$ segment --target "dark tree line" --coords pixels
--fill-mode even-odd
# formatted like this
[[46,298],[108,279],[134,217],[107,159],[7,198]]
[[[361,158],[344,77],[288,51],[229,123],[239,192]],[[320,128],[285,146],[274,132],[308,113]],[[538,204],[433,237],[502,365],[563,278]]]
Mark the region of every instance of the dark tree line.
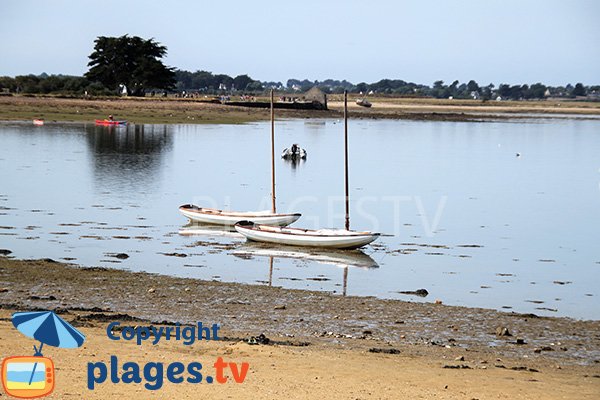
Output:
[[[215,74],[205,71],[192,72],[179,70],[174,70],[175,83],[169,92],[199,92],[207,94],[229,93],[236,91],[259,94],[271,88],[289,93],[306,91],[315,86],[327,93],[342,93],[345,89],[352,93],[370,93],[394,96],[442,98],[491,100],[499,97],[503,99],[518,100],[543,99],[549,97],[573,98],[590,94],[600,94],[600,85],[586,86],[580,83],[554,87],[538,83],[530,85],[516,85],[500,84],[497,88],[493,83],[482,87],[474,81],[463,83],[455,81],[448,85],[441,81],[437,81],[431,86],[396,80],[385,79],[369,84],[365,83],[353,84],[347,81],[328,80],[324,81],[316,81],[289,79],[284,86],[281,82],[259,82],[246,75],[231,76],[223,74]],[[0,77],[0,91],[4,89],[12,93],[74,95],[118,95],[121,91],[115,87],[110,87],[86,77],[41,74],[41,75],[24,75],[13,77]],[[159,88],[149,87],[140,92],[138,87],[138,95],[143,95]]]
[[320,81],[289,79],[284,86],[281,82],[259,82],[246,74],[233,77],[201,70],[192,72],[165,66],[161,60],[167,53],[167,48],[154,40],[125,35],[120,37],[97,37],[93,51],[89,56],[89,70],[83,77],[60,75],[24,75],[13,77],[0,77],[0,90],[4,92],[40,94],[87,95],[122,95],[144,96],[157,91],[166,92],[185,92],[211,94],[220,94],[238,92],[259,94],[271,88],[291,93],[307,91],[315,86],[327,93],[341,93],[345,90],[354,93],[415,97],[470,99],[488,100],[497,98],[518,100],[541,99],[549,97],[563,97],[572,98],[589,94],[600,96],[600,86],[585,86],[581,84],[552,87],[541,83],[518,85],[501,84],[497,87],[491,83],[483,87],[473,80],[462,84],[457,80],[449,84],[439,80],[431,86],[395,79],[385,79],[372,83],[363,82],[355,84],[345,80],[340,81],[331,79]]
[[84,77],[61,75],[48,75],[44,73],[40,75],[22,75],[14,77],[0,77],[0,90],[5,89],[12,93],[39,94],[82,95],[86,93],[90,95],[109,95],[113,93],[101,83],[91,81]]
[[342,93],[345,89],[352,93],[371,93],[399,96],[414,97],[422,97],[489,100],[498,98],[516,100],[543,99],[549,97],[563,97],[572,98],[594,93],[600,94],[600,85],[588,86],[581,84],[552,87],[541,83],[518,85],[501,84],[497,87],[492,83],[485,86],[481,86],[473,80],[461,84],[457,79],[449,85],[440,80],[435,82],[430,86],[399,80],[383,79],[377,82],[368,84],[364,82],[353,84],[347,81],[328,80],[320,81],[289,79],[284,87],[280,82],[265,83],[265,87],[284,88],[290,91],[305,91],[315,86],[328,93]]
[[183,70],[175,70],[176,88],[180,91],[196,91],[208,93],[216,93],[220,91],[229,91],[236,90],[252,92],[259,92],[264,90],[263,86],[260,82],[253,79],[247,75],[239,75],[234,77],[224,74],[216,74],[206,71],[201,71],[191,72]]

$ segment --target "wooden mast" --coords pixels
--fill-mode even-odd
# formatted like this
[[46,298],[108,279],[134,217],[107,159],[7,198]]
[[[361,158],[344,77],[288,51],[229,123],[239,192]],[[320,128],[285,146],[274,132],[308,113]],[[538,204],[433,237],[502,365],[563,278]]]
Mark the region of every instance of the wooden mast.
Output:
[[276,214],[276,205],[275,182],[275,154],[274,131],[274,91],[275,90],[271,89],[270,94],[270,99],[271,121],[271,157],[271,182],[272,208],[272,212]]
[[272,285],[273,270],[274,258],[273,256],[269,256],[269,275],[268,286],[271,287]]
[[345,153],[345,229],[350,231],[349,206],[349,193],[348,170],[348,135],[347,100],[347,89],[344,92],[344,131],[345,139],[344,137]]

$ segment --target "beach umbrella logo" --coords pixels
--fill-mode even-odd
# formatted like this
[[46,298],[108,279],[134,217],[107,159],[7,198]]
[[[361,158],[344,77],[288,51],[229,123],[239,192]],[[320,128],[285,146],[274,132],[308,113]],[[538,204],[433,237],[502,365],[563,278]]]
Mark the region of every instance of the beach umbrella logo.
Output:
[[62,348],[78,348],[86,341],[84,335],[52,311],[42,311],[40,312],[18,312],[13,314],[12,322],[16,329],[26,336],[39,341],[39,346],[34,345],[34,356],[15,356],[4,359],[2,365],[2,383],[5,391],[8,395],[19,398],[36,398],[46,396],[54,390],[54,365],[51,359],[43,356],[42,351],[44,345]]

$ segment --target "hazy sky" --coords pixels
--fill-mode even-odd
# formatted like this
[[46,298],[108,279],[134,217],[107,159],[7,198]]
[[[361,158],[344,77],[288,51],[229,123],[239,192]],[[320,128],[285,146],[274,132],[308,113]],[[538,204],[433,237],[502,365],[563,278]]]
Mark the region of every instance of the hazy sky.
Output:
[[166,65],[192,71],[201,69],[233,76],[246,73],[255,79],[285,81],[289,78],[308,79],[346,79],[352,82],[373,82],[383,78],[400,79],[431,85],[438,78],[447,82],[457,79],[463,82],[474,79],[479,83],[544,83],[554,85],[570,83],[600,84],[600,0],[462,0],[395,0],[329,1],[325,0],[273,1],[248,0],[204,1],[50,0],[0,0],[0,75],[38,74],[43,73],[81,75],[87,71],[88,55],[92,52],[94,39],[98,36],[136,35],[145,38],[153,37],[168,48]]

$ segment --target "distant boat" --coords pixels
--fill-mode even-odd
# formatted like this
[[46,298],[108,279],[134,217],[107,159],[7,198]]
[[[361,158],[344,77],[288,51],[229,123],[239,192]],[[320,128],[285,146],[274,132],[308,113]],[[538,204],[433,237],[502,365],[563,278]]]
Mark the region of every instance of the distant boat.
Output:
[[44,124],[44,120],[42,119],[34,119],[33,122],[34,125],[39,126],[43,126]]
[[282,153],[282,158],[288,160],[293,160],[306,159],[307,154],[306,150],[302,149],[298,144],[291,144],[293,145],[289,148],[284,149]]
[[363,107],[369,108],[373,105],[365,98],[360,98],[356,100],[356,104]]
[[247,220],[256,223],[277,226],[286,226],[294,222],[300,218],[301,214],[297,213],[289,214],[280,214],[274,213],[268,210],[264,211],[237,212],[233,211],[227,211],[209,208],[204,208],[189,204],[179,206],[179,211],[185,216],[194,221],[206,224],[220,225],[225,226],[233,226],[240,221]]
[[103,119],[105,120],[100,120],[96,119],[95,122],[96,125],[109,125],[107,126],[116,125],[127,125],[128,122],[125,120],[120,120],[122,121]]

